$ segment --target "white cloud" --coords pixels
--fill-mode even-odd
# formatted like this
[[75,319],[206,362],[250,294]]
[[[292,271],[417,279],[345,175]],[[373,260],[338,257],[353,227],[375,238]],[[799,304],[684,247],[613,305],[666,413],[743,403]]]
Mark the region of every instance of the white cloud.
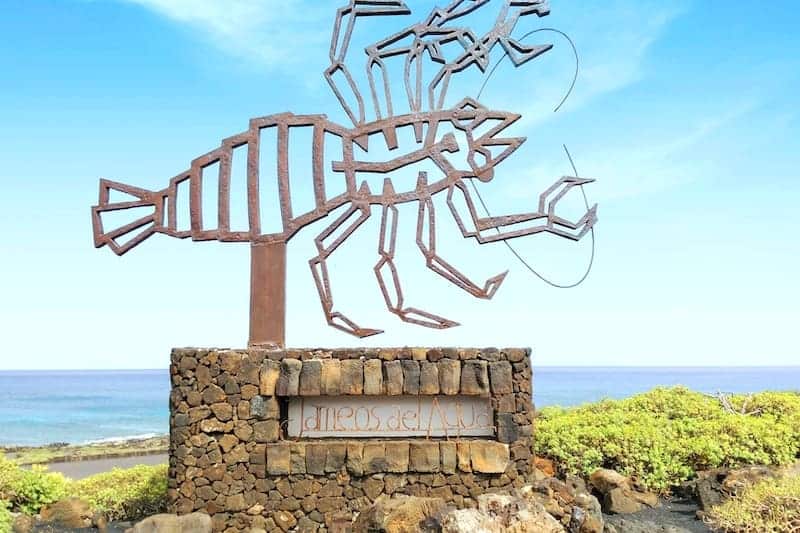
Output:
[[194,28],[221,50],[246,61],[277,68],[300,62],[309,48],[317,49],[328,43],[329,33],[318,31],[322,24],[331,21],[335,11],[333,2],[314,0],[197,0],[125,0],[131,3],[142,6],[174,21]]
[[[631,144],[616,140],[597,146],[586,146],[580,151],[577,163],[579,170],[586,169],[581,175],[599,179],[588,190],[593,202],[611,200],[656,192],[693,181],[703,176],[717,175],[719,167],[726,162],[716,157],[697,157],[697,151],[716,134],[741,120],[758,107],[758,100],[743,102],[717,114],[711,113],[693,119],[679,132],[671,131],[659,143],[649,140]],[[531,198],[530,182],[546,185],[558,176],[570,173],[568,160],[560,154],[550,162],[534,165],[526,173],[527,179],[510,181],[495,193],[507,201],[514,198]]]
[[[681,1],[669,3],[642,1],[617,0],[603,3],[602,8],[589,9],[583,4],[562,3],[553,6],[554,26],[566,32],[574,42],[579,56],[579,71],[575,87],[562,109],[562,112],[576,111],[600,96],[620,90],[640,80],[645,72],[647,56],[652,46],[667,30],[671,23],[687,11],[687,3]],[[574,55],[567,42],[558,35],[545,33],[533,36],[530,42],[552,42],[555,46],[550,62],[526,67],[514,74],[515,82],[512,86],[527,86],[524,96],[521,126],[529,128],[556,117],[552,111],[564,94],[574,73]],[[493,83],[501,85],[500,78]],[[515,96],[509,95],[512,102]]]

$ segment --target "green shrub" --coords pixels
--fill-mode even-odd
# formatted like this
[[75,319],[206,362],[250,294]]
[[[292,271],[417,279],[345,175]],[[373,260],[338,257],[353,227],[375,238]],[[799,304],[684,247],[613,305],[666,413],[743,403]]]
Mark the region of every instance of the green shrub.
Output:
[[10,502],[13,509],[29,514],[37,514],[42,506],[56,501],[66,496],[68,480],[60,473],[49,472],[45,467],[35,466],[29,470],[22,469],[15,463],[6,459],[0,453],[0,499]]
[[68,481],[62,474],[48,471],[45,467],[35,466],[30,470],[20,469],[18,478],[12,488],[11,501],[14,508],[31,515],[38,513],[42,507],[66,497]]
[[758,532],[762,533],[791,533],[800,531],[800,476],[765,480],[748,489],[742,494],[712,509],[708,515],[707,520],[716,530],[732,533]]
[[110,520],[133,520],[156,513],[165,512],[167,496],[167,465],[149,466],[141,465],[128,469],[117,469],[72,482],[70,489],[71,495],[85,500],[96,510],[105,512]]
[[662,388],[624,400],[607,400],[570,409],[544,408],[537,417],[535,444],[537,453],[557,460],[569,473],[587,476],[600,467],[610,468],[632,477],[649,489],[665,492],[702,470],[724,466],[733,467],[749,464],[786,464],[793,461],[800,451],[800,393],[762,393],[751,397],[735,396],[729,400],[733,410],[744,409],[748,416],[726,411],[718,399],[679,387]]
[[10,505],[7,501],[0,500],[0,533],[11,533],[13,520],[11,514],[9,510]]

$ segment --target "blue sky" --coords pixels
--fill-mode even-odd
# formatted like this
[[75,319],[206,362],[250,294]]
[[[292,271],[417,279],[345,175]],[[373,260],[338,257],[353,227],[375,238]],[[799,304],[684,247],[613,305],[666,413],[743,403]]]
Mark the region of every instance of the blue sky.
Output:
[[[363,342],[326,327],[306,261],[314,254],[311,240],[324,226],[307,227],[290,244],[288,342],[291,346],[422,345],[532,346],[537,365],[791,365],[799,360],[800,245],[798,241],[800,105],[800,12],[790,0],[738,7],[728,2],[623,0],[572,2],[554,0],[549,18],[521,22],[518,33],[541,26],[560,28],[573,38],[581,54],[581,71],[574,93],[558,113],[551,112],[570,80],[570,48],[556,37],[537,33],[538,40],[555,43],[555,50],[517,71],[502,66],[484,94],[486,104],[524,113],[516,133],[528,136],[528,141],[481,191],[494,212],[530,210],[540,193],[559,176],[571,173],[560,144],[568,145],[581,175],[598,178],[586,191],[600,205],[595,268],[585,285],[571,290],[551,289],[526,272],[502,245],[481,246],[462,239],[442,208],[439,238],[443,255],[479,280],[510,268],[510,275],[492,301],[476,300],[433,275],[415,253],[413,210],[401,211],[400,266],[409,303],[459,321],[462,327],[440,332],[409,326],[386,312],[371,270],[375,262],[377,215],[338,252],[331,264],[336,302],[362,324],[387,331]],[[123,258],[92,247],[89,207],[96,202],[99,176],[157,190],[222,139],[246,129],[250,117],[280,112],[323,113],[344,124],[345,118],[322,76],[336,1],[157,0],[105,1],[6,0],[0,35],[0,144],[4,158],[0,170],[0,252],[3,274],[0,281],[1,368],[165,368],[171,346],[243,346],[247,340],[248,246],[193,242],[155,236]],[[517,242],[520,252],[549,277],[562,282],[579,277],[588,260],[590,241],[575,243],[539,236]],[[424,16],[434,3],[428,0],[409,0],[415,14],[405,20],[375,21],[360,37],[369,42]],[[474,95],[481,78],[467,76],[449,94]]]

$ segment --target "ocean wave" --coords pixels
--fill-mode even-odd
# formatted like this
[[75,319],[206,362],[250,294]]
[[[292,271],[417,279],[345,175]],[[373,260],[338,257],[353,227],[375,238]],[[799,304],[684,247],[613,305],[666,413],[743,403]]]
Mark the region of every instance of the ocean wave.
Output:
[[110,437],[85,441],[81,444],[87,445],[117,443],[132,441],[149,439],[164,436],[164,434],[152,432],[154,433],[146,433],[126,436]]

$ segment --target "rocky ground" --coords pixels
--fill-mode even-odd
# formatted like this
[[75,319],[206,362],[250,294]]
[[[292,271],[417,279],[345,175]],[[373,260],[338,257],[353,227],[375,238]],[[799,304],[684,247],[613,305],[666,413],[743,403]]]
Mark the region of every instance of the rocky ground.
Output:
[[[328,533],[345,532],[452,533],[698,533],[711,531],[701,519],[705,510],[724,501],[744,488],[763,479],[780,475],[800,474],[800,463],[789,470],[757,466],[738,469],[719,469],[700,473],[697,478],[675,489],[676,497],[665,499],[642,490],[631,480],[611,470],[599,469],[587,481],[573,476],[554,477],[555,464],[537,461],[537,477],[530,484],[512,493],[478,495],[475,508],[458,510],[448,507],[442,499],[407,496],[379,497],[346,528],[330,527]],[[92,513],[87,504],[78,500],[65,500],[45,507],[37,519],[19,516],[14,530],[18,533],[41,532],[103,531],[113,533],[153,533],[161,531],[172,533],[211,533],[211,520],[207,515],[195,513],[181,517],[170,515],[157,515],[137,524],[125,523],[106,523],[103,517]],[[273,531],[312,533],[290,515],[277,526],[272,521]],[[264,530],[253,529],[250,533],[260,533]]]

